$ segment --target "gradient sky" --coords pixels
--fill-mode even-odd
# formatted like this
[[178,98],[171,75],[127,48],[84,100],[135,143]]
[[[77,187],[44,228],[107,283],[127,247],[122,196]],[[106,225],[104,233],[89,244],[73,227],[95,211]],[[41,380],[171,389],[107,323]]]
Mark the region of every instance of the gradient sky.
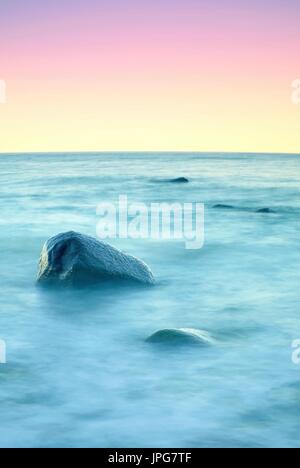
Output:
[[29,151],[137,151],[141,150],[300,152],[300,105],[293,105],[291,99],[291,82],[300,76],[300,4],[298,0],[98,0],[0,0],[0,78],[7,81],[7,104],[0,106],[0,152]]

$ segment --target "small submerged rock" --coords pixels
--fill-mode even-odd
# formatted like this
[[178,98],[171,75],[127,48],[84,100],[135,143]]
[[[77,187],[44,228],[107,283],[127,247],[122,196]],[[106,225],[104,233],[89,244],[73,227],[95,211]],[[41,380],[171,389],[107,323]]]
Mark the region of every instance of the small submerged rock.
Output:
[[173,183],[188,183],[189,181],[190,180],[184,177],[177,177],[179,178],[171,179],[170,182]]
[[234,206],[225,204],[217,204],[212,207],[215,209],[234,209]]
[[275,213],[275,211],[269,208],[262,208],[260,209],[259,209],[255,212],[260,213],[270,214]]
[[275,213],[275,211],[270,208],[264,208],[256,209],[245,207],[235,207],[231,205],[227,204],[217,204],[213,206],[214,209],[233,210],[237,210],[251,212],[255,211],[257,213],[268,214]]
[[163,178],[157,179],[151,179],[152,182],[157,183],[167,183],[184,184],[189,183],[189,179],[185,177],[176,177],[178,178],[166,179],[161,179]]
[[208,332],[202,330],[189,328],[175,328],[171,329],[163,329],[156,332],[149,337],[145,340],[150,343],[155,343],[169,345],[186,345],[209,346],[215,342]]
[[117,279],[130,280],[146,284],[154,284],[155,280],[151,271],[145,263],[138,259],[122,252],[108,244],[92,237],[71,231],[66,233],[59,234],[46,242],[42,251],[39,264],[39,270],[37,280],[41,283],[65,283],[78,284],[86,282],[99,282],[109,279]]

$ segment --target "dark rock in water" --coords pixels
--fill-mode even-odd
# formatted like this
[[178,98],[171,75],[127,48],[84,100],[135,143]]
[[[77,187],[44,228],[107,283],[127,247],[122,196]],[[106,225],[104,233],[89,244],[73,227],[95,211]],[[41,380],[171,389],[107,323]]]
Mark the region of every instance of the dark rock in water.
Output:
[[275,211],[269,208],[261,208],[263,209],[259,209],[255,212],[260,213],[275,213]]
[[126,254],[111,246],[103,242],[82,234],[74,232],[68,232],[57,235],[46,242],[43,248],[40,259],[38,277],[38,282],[44,283],[48,282],[78,284],[86,282],[94,282],[103,281],[109,279],[118,279],[131,280],[147,284],[154,284],[155,280],[153,274],[146,264],[134,257]]
[[170,182],[175,183],[187,183],[190,181],[187,178],[183,177],[178,177],[180,178],[171,179]]
[[213,206],[213,208],[218,209],[234,209],[234,206],[225,204],[217,204]]
[[167,329],[159,330],[149,337],[146,341],[150,343],[155,343],[167,345],[190,345],[207,346],[211,345],[215,342],[208,333],[204,331],[195,329],[185,328],[173,329]]

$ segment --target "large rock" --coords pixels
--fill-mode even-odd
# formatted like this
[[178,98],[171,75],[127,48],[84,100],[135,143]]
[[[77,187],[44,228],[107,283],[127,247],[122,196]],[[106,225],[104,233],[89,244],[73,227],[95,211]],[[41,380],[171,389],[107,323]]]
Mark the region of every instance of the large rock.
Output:
[[74,232],[66,232],[58,235],[48,240],[45,244],[42,251],[40,259],[38,277],[38,282],[78,283],[88,281],[99,281],[109,279],[120,279],[131,280],[147,284],[154,284],[154,277],[147,265],[138,259],[122,252],[106,243],[97,240],[89,236]]
[[193,345],[208,346],[213,344],[214,342],[213,338],[206,332],[201,330],[188,328],[175,328],[171,329],[163,329],[156,332],[147,339],[147,342],[151,343],[155,343],[169,345]]

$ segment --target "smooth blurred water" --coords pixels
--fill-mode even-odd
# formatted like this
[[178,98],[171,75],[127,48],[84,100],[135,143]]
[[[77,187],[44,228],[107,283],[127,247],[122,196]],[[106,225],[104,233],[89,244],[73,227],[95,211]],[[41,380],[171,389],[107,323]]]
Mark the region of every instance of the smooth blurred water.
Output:
[[[291,362],[291,342],[300,337],[300,260],[299,237],[300,201],[300,156],[239,154],[190,154],[34,154],[0,156],[1,256],[0,279],[0,339],[6,340],[8,364],[0,366],[0,446],[27,447],[137,447],[300,446],[300,367]],[[114,240],[113,244],[143,259],[152,269],[159,282],[155,288],[123,287],[115,286],[76,290],[40,290],[35,283],[39,253],[45,240],[55,234],[71,229],[96,236],[96,207],[99,202],[118,199],[119,194],[125,194],[133,201],[196,201],[206,203],[205,246],[201,250],[187,251],[182,242],[143,240]],[[214,347],[197,349],[183,348],[165,349],[145,343],[145,339],[156,330],[171,327],[199,328],[209,332],[218,341]],[[170,184],[161,180],[181,176],[189,177],[190,184]],[[214,204],[233,204],[234,210],[214,209]],[[275,214],[258,214],[256,209],[271,207]]]

